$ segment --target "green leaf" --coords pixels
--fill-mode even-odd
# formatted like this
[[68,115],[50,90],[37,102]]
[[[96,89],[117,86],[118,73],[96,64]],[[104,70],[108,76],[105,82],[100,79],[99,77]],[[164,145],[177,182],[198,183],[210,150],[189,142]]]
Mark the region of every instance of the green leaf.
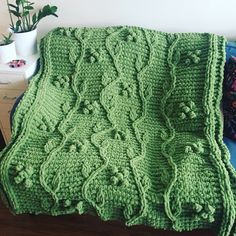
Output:
[[37,15],[35,14],[37,13],[33,14],[32,19],[33,24],[35,24],[37,20]]
[[16,0],[16,4],[18,7],[21,3],[21,0]]
[[19,7],[17,6],[12,4],[8,4],[8,6],[13,8],[16,9]]
[[13,10],[10,10],[10,14],[11,13],[17,17],[20,17],[22,15],[18,12]]
[[35,8],[33,7],[28,5],[24,7],[24,9],[29,10],[33,10]]
[[17,20],[19,21],[16,21],[16,25],[18,28],[21,24],[22,23],[21,20]]
[[29,11],[25,11],[23,14],[23,16],[25,16],[29,15]]

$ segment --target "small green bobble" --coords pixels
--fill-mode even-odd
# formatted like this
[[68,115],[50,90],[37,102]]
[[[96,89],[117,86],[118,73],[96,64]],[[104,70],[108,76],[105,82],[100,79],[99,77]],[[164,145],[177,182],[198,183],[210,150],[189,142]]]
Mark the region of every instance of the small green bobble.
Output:
[[88,106],[87,104],[87,109],[89,110],[93,110],[93,105],[89,104]]
[[29,175],[27,176],[31,176],[33,173],[34,172],[32,167],[30,166],[29,166],[25,168],[25,172]]
[[15,183],[18,184],[22,182],[23,180],[23,178],[19,176],[18,176],[14,178]]
[[72,203],[71,200],[67,199],[66,201],[65,199],[64,206],[65,207],[70,207]]
[[70,144],[69,151],[72,152],[76,152],[76,145],[72,144],[71,146]]
[[31,180],[30,179],[26,179],[25,182],[25,187],[27,188],[31,188],[33,184]]
[[187,54],[188,57],[190,57],[194,54],[190,51],[188,51]]
[[81,201],[79,201],[76,206],[76,208],[79,214],[83,214],[83,210],[84,212],[83,207],[83,202]]
[[18,164],[16,167],[16,171],[18,172],[22,170],[23,169],[23,165],[22,164]]
[[207,219],[208,218],[208,214],[204,212],[201,214],[201,216],[203,219]]
[[196,118],[196,114],[192,111],[189,113],[189,117],[192,119]]
[[129,181],[126,179],[123,180],[123,185],[126,186],[130,185],[129,184]]
[[83,113],[85,114],[89,114],[90,113],[89,109],[85,108],[83,108]]
[[188,65],[192,64],[191,63],[191,60],[189,58],[185,60],[185,64]]
[[202,205],[201,205],[197,203],[194,204],[194,209],[197,213],[201,212],[203,208]]
[[93,56],[90,56],[89,61],[90,63],[94,63],[96,60],[97,59]]
[[69,87],[69,83],[67,82],[64,83],[64,88],[68,88]]
[[209,209],[210,214],[214,214],[215,212],[215,208],[212,206],[208,204],[207,207],[208,211]]
[[121,173],[117,173],[116,177],[120,180],[118,181],[122,181],[124,178],[123,174]]
[[58,81],[55,81],[54,86],[55,84],[56,88],[58,88],[59,89],[61,85],[60,84]]
[[196,49],[195,54],[199,56],[201,54],[201,50],[197,50]]
[[116,166],[112,166],[111,169],[111,173],[114,174],[118,173],[118,168]]
[[115,185],[117,185],[119,181],[117,177],[116,176],[112,176],[111,179],[112,183]]
[[200,58],[196,56],[193,57],[193,62],[196,64],[200,62]]
[[186,113],[190,112],[190,108],[187,106],[185,106],[181,109]]
[[182,102],[179,104],[179,108],[185,107],[186,106],[184,102]]
[[22,172],[19,172],[18,176],[22,178],[23,178],[27,177],[27,173],[24,171],[20,171]]
[[185,113],[182,112],[180,115],[180,119],[184,120],[186,117]]
[[64,79],[67,83],[68,82],[70,81],[70,78],[67,76],[65,76]]
[[40,127],[41,130],[43,131],[47,131],[47,126],[45,124],[41,124]]
[[125,169],[123,172],[124,177],[127,177],[129,175],[129,171]]
[[89,100],[85,100],[84,102],[84,106],[85,104],[86,106],[90,104]]
[[100,107],[98,102],[96,101],[93,102],[93,107],[99,109]]
[[65,81],[63,77],[60,77],[58,80],[60,84],[63,84]]
[[208,221],[211,223],[213,223],[215,220],[213,216],[211,214],[208,218]]
[[133,36],[132,35],[128,35],[127,38],[128,41],[132,41],[133,40]]
[[185,148],[185,152],[186,154],[194,152],[193,151],[191,146],[186,146]]
[[128,91],[127,90],[123,90],[122,93],[123,96],[128,96]]

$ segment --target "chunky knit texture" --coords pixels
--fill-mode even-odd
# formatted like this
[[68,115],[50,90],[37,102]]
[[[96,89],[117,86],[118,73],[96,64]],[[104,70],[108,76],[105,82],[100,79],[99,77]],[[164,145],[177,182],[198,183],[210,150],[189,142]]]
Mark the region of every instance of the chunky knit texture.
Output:
[[171,34],[135,27],[121,27],[93,28],[58,28],[49,33],[41,42],[41,68],[37,75],[33,78],[27,91],[16,110],[13,123],[13,136],[11,142],[1,153],[0,178],[2,197],[11,210],[15,214],[26,213],[59,215],[74,213],[81,214],[85,213],[96,214],[104,220],[121,219],[128,225],[143,224],[162,229],[173,229],[179,231],[200,228],[216,228],[219,235],[229,235],[232,231],[235,218],[235,171],[229,163],[229,154],[222,140],[222,119],[220,115],[220,104],[225,56],[225,39],[220,35],[191,33]]

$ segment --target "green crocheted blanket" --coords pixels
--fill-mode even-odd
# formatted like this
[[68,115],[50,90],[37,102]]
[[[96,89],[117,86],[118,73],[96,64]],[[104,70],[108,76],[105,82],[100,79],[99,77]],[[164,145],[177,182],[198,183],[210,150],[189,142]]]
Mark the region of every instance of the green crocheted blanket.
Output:
[[0,184],[2,197],[13,213],[25,213],[58,215],[74,213],[81,214],[85,213],[96,214],[104,220],[119,219],[130,225],[143,224],[162,229],[173,229],[178,231],[205,228],[217,229],[219,235],[228,235],[234,231],[235,209],[235,173],[229,162],[229,154],[222,140],[222,120],[220,110],[225,52],[225,41],[223,37],[212,34],[187,33],[171,34],[135,27],[122,27],[90,28],[57,28],[44,37],[40,44],[41,56],[41,69],[32,80],[14,115],[12,140],[1,153],[0,170]]

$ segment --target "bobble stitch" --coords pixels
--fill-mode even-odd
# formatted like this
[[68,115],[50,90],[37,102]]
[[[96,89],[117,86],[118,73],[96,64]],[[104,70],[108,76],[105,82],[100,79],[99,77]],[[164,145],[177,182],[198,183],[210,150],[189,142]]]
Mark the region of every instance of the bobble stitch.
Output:
[[47,119],[44,117],[42,117],[40,123],[37,125],[38,129],[42,130],[40,131],[53,132],[55,129],[53,122],[51,120]]
[[67,100],[62,106],[62,110],[66,115],[70,109],[70,104]]
[[79,201],[76,205],[76,210],[78,211],[78,215],[79,213],[80,215],[84,213],[84,202],[83,201]]
[[189,118],[187,119],[192,119],[196,118],[195,108],[196,108],[195,104],[191,101],[189,102],[186,103],[186,104],[182,102],[179,105],[180,110],[179,114],[179,118],[183,120]]
[[207,220],[211,223],[214,222],[215,219],[214,218],[215,208],[209,204],[204,204],[204,206],[200,205],[202,204],[196,203],[192,203],[192,207],[193,211],[197,213],[199,217],[205,220]]
[[129,171],[125,169],[117,169],[119,168],[115,166],[111,166],[110,170],[112,175],[110,178],[111,183],[116,186],[127,186],[129,183],[127,179],[128,175],[129,175]]
[[31,179],[32,174],[33,176],[33,172],[34,172],[32,167],[30,166],[24,167],[24,166],[20,164],[16,166],[16,171],[17,175],[14,178],[15,183],[17,184],[24,183],[24,185],[27,189],[28,188],[32,187],[33,183]]
[[99,122],[97,122],[93,128],[94,133],[95,132],[98,132],[102,130],[102,128],[103,128],[101,123]]
[[86,54],[87,62],[92,64],[96,62],[100,62],[102,59],[102,55],[100,50],[99,49],[97,50],[93,48],[88,48]]
[[69,87],[70,78],[67,76],[58,76],[56,80],[54,82],[54,86],[55,84],[56,88],[60,89],[63,88],[65,89]]
[[190,65],[192,61],[194,64],[198,64],[200,62],[200,58],[201,50],[195,50],[194,52],[190,51],[187,53],[187,57],[189,57],[185,60],[185,64],[187,65]]
[[51,139],[45,144],[44,149],[46,153],[48,153],[54,148],[57,146],[57,140],[55,139]]
[[185,146],[185,153],[187,154],[191,153],[195,153],[200,154],[204,152],[203,144],[200,142],[196,142],[198,143],[186,143],[189,145]]
[[89,114],[98,114],[100,109],[100,106],[98,102],[97,101],[91,102],[87,100],[85,100],[83,106],[83,113],[88,115]]
[[72,205],[72,201],[68,199],[67,198],[64,202],[63,206],[66,208],[70,207]]
[[114,129],[114,139],[125,141],[126,139],[126,133],[120,130],[119,131],[116,127],[116,129]]
[[135,95],[135,89],[133,85],[129,83],[125,82],[124,81],[121,85],[121,93],[119,93],[123,96],[125,96],[130,97]]
[[137,40],[137,34],[135,32],[131,31],[130,32],[128,31],[126,36],[125,39],[126,42],[136,42]]
[[77,141],[77,142],[70,145],[69,148],[69,152],[76,152],[78,151],[80,153],[84,153],[86,152],[88,148],[89,142],[86,138],[83,142]]

